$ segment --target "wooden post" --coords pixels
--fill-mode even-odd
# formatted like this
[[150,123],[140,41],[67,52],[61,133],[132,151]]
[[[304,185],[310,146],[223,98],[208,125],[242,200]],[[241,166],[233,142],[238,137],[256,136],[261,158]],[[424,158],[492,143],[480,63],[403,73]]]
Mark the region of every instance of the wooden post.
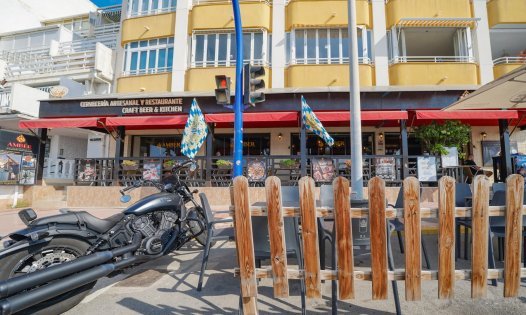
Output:
[[521,252],[522,232],[523,228],[522,223],[522,212],[524,192],[524,178],[518,174],[508,176],[506,183],[506,219],[505,238],[506,242],[505,246],[504,269],[504,297],[517,297],[519,292],[521,277]]
[[439,180],[439,241],[438,246],[439,250],[438,261],[438,297],[441,299],[452,299],[454,296],[455,272],[455,179],[451,177],[445,176]]
[[289,297],[289,290],[287,270],[287,264],[286,245],[284,227],[284,221],[282,208],[281,187],[281,182],[279,178],[275,176],[272,176],[267,178],[265,182],[269,232],[271,256],[270,259],[272,266],[272,271],[274,286],[274,296],[284,298]]
[[350,192],[349,181],[343,177],[338,177],[333,182],[334,192],[335,221],[337,256],[338,276],[339,299],[345,300],[354,298],[354,280],[353,269],[354,265],[353,254],[352,228],[350,210]]
[[374,177],[369,182],[368,188],[369,196],[369,210],[370,220],[371,242],[371,253],[372,293],[373,300],[383,300],[387,299],[388,268],[387,261],[386,216],[385,181],[379,177]]
[[488,257],[488,236],[489,218],[488,214],[489,208],[489,179],[484,175],[475,176],[473,197],[472,220],[472,267],[471,292],[472,298],[484,298],[487,294]]
[[240,271],[241,292],[244,314],[257,314],[257,305],[256,301],[257,295],[257,285],[255,271],[255,261],[254,248],[252,234],[252,227],[248,189],[248,181],[244,176],[239,176],[234,179],[234,203],[235,209],[234,213],[235,231],[236,245]]
[[299,182],[300,206],[304,255],[304,270],[306,290],[306,296],[310,298],[321,298],[321,289],[320,266],[318,240],[315,195],[314,188],[315,184],[313,179],[309,177],[302,177]]
[[405,266],[406,270],[405,277],[405,292],[407,301],[415,301],[421,299],[421,269],[422,265],[421,260],[421,229],[420,206],[420,188],[418,179],[414,177],[409,177],[404,180],[403,186],[404,192],[404,209],[405,245]]

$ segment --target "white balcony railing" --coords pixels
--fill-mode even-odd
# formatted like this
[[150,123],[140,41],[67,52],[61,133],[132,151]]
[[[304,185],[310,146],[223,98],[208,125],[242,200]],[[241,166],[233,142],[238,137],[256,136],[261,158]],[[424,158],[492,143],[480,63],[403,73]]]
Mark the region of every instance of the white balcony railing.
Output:
[[0,92],[0,113],[5,113],[9,112],[9,110],[11,103],[12,94],[10,90],[3,90],[1,91]]
[[416,63],[420,62],[425,63],[444,63],[448,62],[449,63],[453,62],[460,63],[471,63],[475,62],[474,58],[469,56],[399,56],[390,60],[389,64],[406,63]]
[[[223,4],[232,3],[232,1],[230,0],[193,0],[193,5],[208,4]],[[269,5],[272,4],[272,0],[241,0],[238,2],[242,3],[253,2],[260,3],[264,3]]]
[[6,78],[26,75],[39,74],[46,74],[71,71],[76,70],[81,70],[93,68],[95,63],[95,51],[90,51],[88,52],[72,53],[70,54],[54,56],[43,56],[35,60],[31,60],[27,62],[8,64],[7,69]]
[[61,159],[52,159],[46,158],[44,162],[43,177],[45,179],[67,179],[74,180],[75,160]]
[[526,56],[524,57],[501,57],[494,60],[493,61],[494,65],[503,64],[508,64],[515,63],[513,64],[520,63],[526,63]]
[[122,76],[134,76],[152,74],[165,73],[170,72],[172,71],[172,67],[162,67],[162,68],[142,69],[132,70],[128,71],[124,71],[122,72]]
[[[331,64],[335,65],[342,64],[349,64],[349,57],[344,57],[340,58],[295,58],[288,61],[287,65],[326,65]],[[368,57],[359,57],[359,64],[372,64],[372,60]]]
[[[228,67],[235,66],[236,62],[235,60],[219,60],[215,61],[213,60],[212,60],[204,62],[202,61],[195,61],[191,63],[191,68],[205,68],[224,67]],[[250,62],[251,65],[260,66],[270,66],[270,63],[266,60],[260,59],[252,60],[244,59],[245,63]]]

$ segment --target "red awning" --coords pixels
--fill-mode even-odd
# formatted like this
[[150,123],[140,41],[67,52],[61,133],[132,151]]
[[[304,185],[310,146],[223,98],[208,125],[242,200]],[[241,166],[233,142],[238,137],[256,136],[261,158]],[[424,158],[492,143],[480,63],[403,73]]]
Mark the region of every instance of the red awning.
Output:
[[77,128],[98,127],[102,127],[101,123],[104,123],[105,118],[93,117],[87,117],[83,118],[50,118],[19,121],[19,127],[22,128],[32,129],[33,128]]
[[[405,111],[361,111],[361,121],[373,121],[396,120],[404,120],[408,119],[408,113]],[[350,122],[350,111],[334,111],[320,112],[316,111],[315,113],[318,118],[321,122]]]
[[179,115],[175,116],[136,116],[114,117],[110,117],[106,118],[106,125],[111,126],[144,127],[149,127],[168,126],[179,127],[185,125],[188,117],[187,115]]
[[488,120],[511,119],[518,119],[518,112],[515,110],[461,110],[453,111],[431,110],[416,110],[415,113],[415,118],[418,120],[467,120],[465,121],[474,120]]
[[[298,118],[299,116],[298,112],[245,112],[243,115],[243,123],[245,127],[251,127],[255,128],[262,127],[290,127],[299,126],[299,122]],[[232,127],[232,123],[234,122],[234,113],[217,113],[215,114],[205,114],[205,120],[209,123],[215,123],[217,127]]]

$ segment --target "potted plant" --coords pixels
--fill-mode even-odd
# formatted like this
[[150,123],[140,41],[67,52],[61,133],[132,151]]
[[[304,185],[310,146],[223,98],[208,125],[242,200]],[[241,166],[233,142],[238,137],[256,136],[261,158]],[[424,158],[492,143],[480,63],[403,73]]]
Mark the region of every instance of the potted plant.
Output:
[[459,121],[447,121],[443,124],[439,124],[434,121],[430,125],[415,127],[415,136],[422,141],[424,147],[430,154],[441,155],[447,155],[448,153],[447,147],[456,147],[458,151],[458,155],[460,159],[464,159],[466,155],[464,151],[465,147],[470,141],[470,126],[463,124]]
[[297,160],[293,159],[287,159],[280,161],[280,166],[283,168],[296,168],[298,163]]
[[221,169],[231,169],[233,165],[234,164],[230,161],[221,159],[216,161],[216,165]]
[[175,161],[172,159],[168,159],[170,160],[165,160],[163,164],[163,168],[168,169],[170,169],[171,170],[175,164]]
[[121,165],[122,165],[122,169],[125,171],[135,171],[139,168],[138,167],[137,161],[129,160],[124,160]]

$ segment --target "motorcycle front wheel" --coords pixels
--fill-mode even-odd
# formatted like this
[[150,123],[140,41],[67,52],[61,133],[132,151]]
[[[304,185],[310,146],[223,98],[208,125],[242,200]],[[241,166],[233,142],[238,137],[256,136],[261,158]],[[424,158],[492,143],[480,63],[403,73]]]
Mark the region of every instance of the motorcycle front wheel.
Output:
[[[36,245],[16,252],[0,260],[0,280],[4,280],[20,276],[66,262],[77,258],[85,254],[90,245],[83,241],[71,238],[55,238],[48,243]],[[72,308],[76,305],[81,302],[84,297],[89,294],[96,281],[90,283],[44,302],[30,307],[17,313],[18,314],[60,314]]]

